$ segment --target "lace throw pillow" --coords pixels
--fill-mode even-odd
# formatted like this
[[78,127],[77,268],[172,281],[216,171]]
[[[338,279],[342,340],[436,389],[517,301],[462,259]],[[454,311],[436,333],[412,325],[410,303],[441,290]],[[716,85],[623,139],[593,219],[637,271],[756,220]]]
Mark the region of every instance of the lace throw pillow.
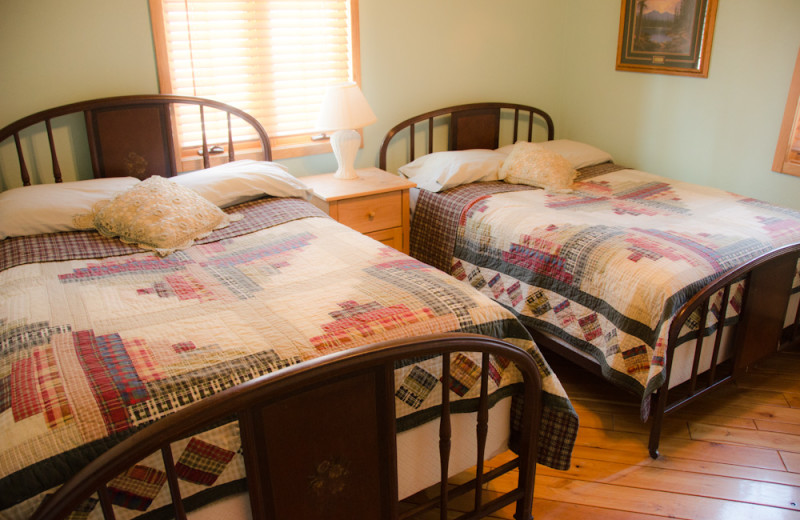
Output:
[[241,219],[241,215],[228,215],[192,190],[159,176],[153,176],[110,199],[97,202],[90,213],[77,215],[73,219],[75,226],[80,229],[95,229],[106,237],[118,237],[125,243],[135,244],[141,248],[153,251],[162,256],[190,247],[196,239],[205,237],[214,230],[228,226],[231,222]]
[[503,164],[499,176],[506,182],[514,184],[525,184],[540,187],[552,192],[569,192],[577,173],[568,160],[562,156],[535,143],[523,142],[517,142]]

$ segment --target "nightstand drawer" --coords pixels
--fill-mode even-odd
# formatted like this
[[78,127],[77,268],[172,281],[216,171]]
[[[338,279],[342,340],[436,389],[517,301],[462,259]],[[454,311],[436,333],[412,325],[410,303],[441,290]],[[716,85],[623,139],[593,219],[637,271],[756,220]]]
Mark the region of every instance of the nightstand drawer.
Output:
[[338,221],[360,232],[364,233],[402,226],[402,194],[398,191],[346,200],[338,201]]
[[381,242],[385,245],[392,247],[398,250],[403,250],[403,227],[398,227],[389,229],[367,233],[365,235]]

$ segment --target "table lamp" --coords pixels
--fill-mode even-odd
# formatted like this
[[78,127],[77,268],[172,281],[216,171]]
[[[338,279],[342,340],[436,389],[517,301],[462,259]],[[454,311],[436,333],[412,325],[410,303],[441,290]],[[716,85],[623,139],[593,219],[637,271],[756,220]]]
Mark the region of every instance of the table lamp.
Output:
[[336,130],[329,139],[339,167],[333,177],[337,179],[350,180],[359,178],[354,169],[354,163],[361,140],[361,135],[355,129],[374,123],[377,119],[367,102],[358,85],[352,82],[329,87],[325,92],[317,125],[318,129],[325,131]]

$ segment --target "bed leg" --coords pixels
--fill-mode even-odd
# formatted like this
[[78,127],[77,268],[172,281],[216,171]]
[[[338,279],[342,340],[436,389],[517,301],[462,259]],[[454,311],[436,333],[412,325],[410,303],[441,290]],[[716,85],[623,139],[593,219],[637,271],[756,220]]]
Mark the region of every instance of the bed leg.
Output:
[[667,389],[667,383],[665,383],[659,391],[651,397],[651,417],[653,422],[651,428],[648,447],[651,458],[657,459],[659,455],[658,451],[663,420],[666,407]]
[[659,455],[658,446],[658,439],[656,439],[655,442],[655,446],[653,446],[653,441],[651,441],[651,444],[649,448],[649,453],[651,458],[655,460],[658,459]]
[[659,455],[658,448],[659,448],[661,428],[663,413],[657,413],[653,418],[653,423],[651,428],[648,447],[650,456],[653,459],[657,459]]

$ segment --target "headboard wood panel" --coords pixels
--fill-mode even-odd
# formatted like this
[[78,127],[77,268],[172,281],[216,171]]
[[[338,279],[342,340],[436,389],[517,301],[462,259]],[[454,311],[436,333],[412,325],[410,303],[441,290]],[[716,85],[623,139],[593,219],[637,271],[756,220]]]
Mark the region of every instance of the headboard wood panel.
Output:
[[[142,179],[152,175],[173,176],[181,171],[180,162],[195,149],[202,158],[202,167],[209,167],[214,154],[226,155],[228,162],[236,160],[235,144],[240,143],[244,135],[256,136],[252,145],[254,157],[270,161],[272,157],[268,134],[256,119],[242,110],[218,101],[186,96],[164,95],[135,95],[94,99],[48,109],[23,118],[0,129],[0,143],[13,138],[15,145],[20,177],[24,186],[31,185],[32,173],[29,169],[32,162],[27,159],[21,136],[34,126],[45,124],[53,181],[62,182],[62,165],[59,161],[51,122],[56,118],[83,112],[93,177],[135,176]],[[182,105],[195,106],[199,114],[199,132],[202,145],[191,149],[181,146],[177,133],[177,107]],[[228,131],[224,142],[211,141],[208,136],[207,112],[211,109],[223,112]]]
[[[547,140],[554,139],[554,126],[551,116],[542,110],[531,106],[509,103],[498,103],[488,102],[457,105],[424,113],[408,119],[395,126],[387,132],[379,152],[379,167],[385,170],[387,166],[387,157],[390,144],[397,135],[408,129],[408,148],[405,162],[409,162],[418,157],[415,137],[419,127],[423,127],[427,134],[427,149],[424,154],[430,153],[437,149],[434,134],[434,126],[444,124],[448,126],[446,150],[461,150],[478,148],[485,149],[493,149],[499,146],[501,122],[505,114],[513,114],[513,135],[511,143],[521,139],[532,141],[534,137],[533,129],[537,126],[543,126],[547,134]],[[527,132],[519,132],[521,124]]]
[[[86,124],[93,170],[96,176],[105,177],[130,176],[141,178],[152,175],[173,176],[178,170],[175,154],[171,152],[173,145],[169,106],[161,104],[96,109],[86,112]],[[132,127],[138,130],[131,133]]]

